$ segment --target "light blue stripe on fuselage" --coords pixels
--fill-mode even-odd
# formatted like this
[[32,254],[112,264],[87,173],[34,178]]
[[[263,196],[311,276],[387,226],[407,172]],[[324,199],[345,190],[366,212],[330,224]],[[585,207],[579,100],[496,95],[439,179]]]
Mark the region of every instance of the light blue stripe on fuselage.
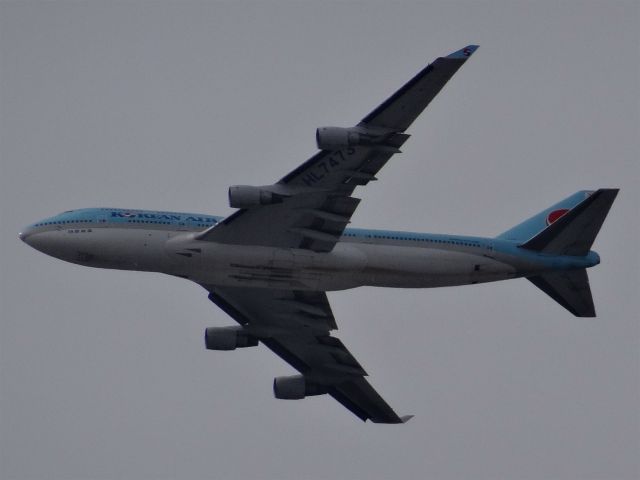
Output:
[[[112,208],[89,208],[65,212],[32,225],[28,228],[35,230],[96,228],[100,227],[119,226],[130,228],[143,228],[176,231],[201,231],[220,222],[224,217],[193,213],[122,209]],[[567,257],[549,256],[519,248],[517,243],[509,240],[479,237],[384,230],[349,228],[344,231],[340,241],[350,242],[430,248],[449,250],[461,250],[484,255],[500,254],[543,262],[549,261],[557,265],[560,260]],[[572,265],[575,259],[571,259]]]
[[[157,227],[159,229],[175,229],[199,231],[210,227],[221,221],[224,217],[193,213],[139,210],[125,209],[91,208],[65,212],[37,223],[30,227],[35,228],[53,226],[72,227],[120,225]],[[345,229],[342,239],[346,241],[364,241],[370,243],[394,244],[410,242],[417,245],[428,244],[434,246],[441,245],[462,246],[481,248],[491,248],[491,239],[479,237],[458,236],[398,231],[351,228]]]

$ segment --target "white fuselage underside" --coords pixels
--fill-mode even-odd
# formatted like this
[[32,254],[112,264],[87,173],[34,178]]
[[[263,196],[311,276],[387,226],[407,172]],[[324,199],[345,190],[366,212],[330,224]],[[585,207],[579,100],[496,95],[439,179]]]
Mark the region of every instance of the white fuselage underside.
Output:
[[338,243],[330,253],[319,253],[302,249],[286,249],[269,247],[232,245],[196,240],[193,233],[155,229],[110,227],[93,228],[90,233],[76,233],[63,229],[36,233],[29,243],[43,252],[70,262],[92,267],[160,272],[189,279],[199,284],[326,291],[347,289],[362,286],[377,286],[407,288],[419,288],[471,284],[500,280],[522,275],[527,270],[535,269],[534,265],[513,265],[513,258],[503,258],[489,246],[427,246],[397,245],[347,239]]

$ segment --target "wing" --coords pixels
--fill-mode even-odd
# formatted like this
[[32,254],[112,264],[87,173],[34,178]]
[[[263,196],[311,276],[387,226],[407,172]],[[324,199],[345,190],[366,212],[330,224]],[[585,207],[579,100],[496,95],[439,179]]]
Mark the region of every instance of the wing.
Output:
[[235,287],[222,287],[203,285],[210,292],[209,299],[238,322],[247,334],[259,340],[302,374],[307,394],[329,394],[364,421],[370,420],[376,423],[405,423],[411,416],[399,417],[365,379],[367,373],[339,339],[330,335],[330,331],[337,328],[325,292],[291,291],[270,289]]
[[352,135],[344,141],[353,143],[340,148],[322,150],[273,185],[266,187],[277,199],[277,203],[258,205],[240,209],[223,221],[200,234],[198,239],[226,243],[308,249],[320,252],[330,251],[341,236],[359,202],[352,194],[357,186],[365,185],[374,180],[379,171],[409,137],[404,132],[477,48],[474,44],[444,57],[440,57],[427,66],[412,79],[351,129],[342,129],[342,133]]

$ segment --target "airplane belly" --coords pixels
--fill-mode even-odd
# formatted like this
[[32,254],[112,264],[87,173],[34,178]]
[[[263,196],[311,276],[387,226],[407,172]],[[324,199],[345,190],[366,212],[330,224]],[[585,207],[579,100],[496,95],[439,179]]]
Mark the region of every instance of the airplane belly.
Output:
[[362,245],[368,257],[368,265],[363,275],[362,280],[366,285],[405,288],[422,288],[480,283],[511,278],[515,273],[515,268],[499,261],[481,252],[414,247],[379,245]]
[[70,262],[92,267],[161,272],[187,278],[202,284],[327,291],[348,289],[366,285],[407,288],[418,288],[477,283],[515,277],[514,267],[481,253],[419,247],[341,242],[329,253],[320,253],[305,249],[288,249],[258,246],[234,245],[196,240],[193,234],[149,229],[94,228],[76,231],[60,229],[39,234],[33,245],[49,254]]
[[171,239],[165,243],[165,252],[170,258],[170,266],[163,272],[186,278],[202,284],[284,289],[329,291],[341,290],[363,286],[379,286],[405,288],[422,288],[479,283],[515,277],[515,268],[483,253],[430,248],[389,245],[378,245],[343,242],[337,244],[331,252],[321,253],[303,249],[287,249],[258,246],[234,245],[195,240],[193,234],[182,234]]
[[366,254],[351,245],[337,245],[331,253],[321,253],[303,249],[290,249],[256,246],[234,245],[195,240],[192,235],[186,234],[171,239],[165,243],[165,251],[171,260],[171,266],[164,272],[187,278],[202,284],[302,290],[338,290],[360,286],[356,273],[363,271],[366,266]]

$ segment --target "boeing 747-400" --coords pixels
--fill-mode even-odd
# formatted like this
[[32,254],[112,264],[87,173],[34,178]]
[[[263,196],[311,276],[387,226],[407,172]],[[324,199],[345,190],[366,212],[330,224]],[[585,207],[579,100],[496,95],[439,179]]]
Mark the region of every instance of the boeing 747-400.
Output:
[[445,57],[438,58],[352,128],[322,127],[315,131],[319,152],[274,184],[260,186],[232,186],[229,190],[230,207],[239,209],[226,218],[209,215],[114,208],[93,208],[68,211],[30,225],[19,237],[35,249],[62,260],[90,267],[158,272],[188,279],[205,287],[211,300],[239,324],[234,326],[206,328],[205,348],[222,351],[256,346],[261,342],[295,368],[300,374],[275,378],[272,388],[277,399],[301,399],[306,396],[329,394],[361,419],[381,423],[404,423],[410,416],[398,416],[366,380],[367,372],[339,339],[330,333],[338,328],[325,292],[365,286],[420,288],[473,284],[525,277],[576,316],[595,316],[586,270],[601,261],[591,247],[618,192],[617,188],[578,192],[494,238],[346,228],[360,200],[352,195],[355,189],[377,179],[378,172],[409,138],[406,130],[478,47],[472,44]]

